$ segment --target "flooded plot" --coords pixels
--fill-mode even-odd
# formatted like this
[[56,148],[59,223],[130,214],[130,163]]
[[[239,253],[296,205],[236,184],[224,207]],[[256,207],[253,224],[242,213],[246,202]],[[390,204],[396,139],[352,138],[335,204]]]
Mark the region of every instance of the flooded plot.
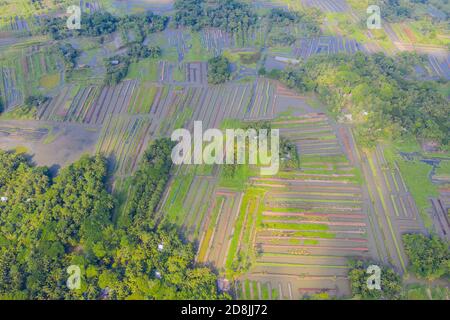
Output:
[[18,88],[18,80],[14,69],[10,68],[0,68],[1,83],[0,91],[5,100],[5,109],[7,110],[12,108],[22,103],[23,99],[23,96],[21,92]]
[[347,38],[342,37],[338,37],[324,36],[325,37],[313,38],[309,38],[301,39],[294,45],[293,52],[294,56],[299,57],[306,60],[312,56],[318,54],[323,54],[327,55],[329,54],[344,53],[353,54],[359,51],[365,51],[365,48],[355,40]]
[[57,96],[51,99],[39,109],[38,116],[39,120],[70,121],[81,122],[91,124],[102,124],[107,116],[111,114],[122,114],[126,112],[134,89],[137,83],[134,79],[129,81],[124,81],[117,85],[100,88],[96,86],[82,87],[74,85],[65,86],[61,93]]
[[214,54],[214,56],[220,55],[224,49],[230,48],[234,46],[234,41],[231,35],[226,32],[216,28],[206,28],[201,31],[201,43],[206,49],[208,51]]
[[195,89],[200,91],[200,95],[197,99],[198,103],[192,105],[194,109],[190,127],[193,127],[193,121],[197,121],[201,120],[203,123],[203,128],[219,128],[224,119],[242,119],[252,98],[252,86],[249,84],[225,84],[227,85],[213,86],[206,89]]
[[324,12],[345,12],[351,9],[345,0],[301,0],[302,4],[307,7],[312,7],[317,8]]
[[440,193],[438,198],[431,198],[430,201],[432,206],[430,211],[433,222],[434,228],[436,232],[441,238],[450,240],[450,220],[449,216],[450,204],[450,191],[446,188],[441,188]]
[[207,85],[208,81],[207,68],[207,63],[203,62],[189,62],[191,63],[186,63],[186,74],[185,78],[186,82],[190,84],[203,85]]
[[79,159],[81,155],[94,152],[96,142],[99,136],[100,129],[95,127],[76,124],[48,122],[44,121],[40,122],[34,121],[10,121],[0,120],[0,148],[6,150],[11,150],[20,147],[26,149],[31,158],[37,165],[50,167],[55,166],[59,167],[67,165]]
[[429,56],[428,54],[428,60],[430,68],[430,72],[432,76],[440,78],[443,78],[447,80],[450,80],[450,55],[444,56],[438,55],[434,55],[430,54]]
[[186,54],[189,49],[188,42],[191,38],[191,34],[186,32],[182,29],[177,29],[173,30],[167,29],[166,30],[162,32],[168,41],[168,45],[172,48],[176,48],[176,49],[178,56],[178,61],[181,62],[184,58]]

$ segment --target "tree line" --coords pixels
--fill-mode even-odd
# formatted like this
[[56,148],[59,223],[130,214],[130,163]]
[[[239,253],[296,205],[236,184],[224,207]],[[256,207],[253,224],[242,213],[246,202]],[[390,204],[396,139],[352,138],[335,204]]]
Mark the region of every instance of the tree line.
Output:
[[174,18],[175,22],[178,26],[188,26],[195,30],[199,30],[205,27],[216,27],[232,33],[247,32],[251,26],[255,25],[257,21],[257,16],[248,4],[236,0],[222,1],[189,0],[176,0],[174,6],[177,11]]
[[[216,283],[217,277],[210,269],[193,263],[195,254],[193,244],[181,241],[176,227],[159,225],[154,218],[155,208],[167,180],[170,167],[170,140],[163,139],[153,142],[134,176],[129,205],[121,223],[113,224],[112,211],[118,200],[107,191],[106,181],[108,176],[106,159],[101,156],[84,156],[78,161],[62,169],[56,178],[51,177],[47,168],[32,166],[23,155],[0,151],[0,195],[2,199],[0,205],[0,298],[7,299],[208,299],[227,298],[217,292]],[[72,264],[81,269],[81,289],[69,290],[66,284],[69,275],[66,270]]]
[[412,67],[421,58],[405,55],[397,57],[389,57],[381,53],[370,55],[359,52],[353,55],[339,54],[327,56],[323,55],[314,56],[296,67],[291,67],[282,71],[261,69],[259,73],[268,77],[277,79],[300,92],[315,91],[329,107],[331,112],[337,115],[343,112],[352,114],[356,127],[357,138],[363,145],[371,146],[379,139],[386,136],[397,137],[401,135],[413,135],[422,139],[428,139],[440,142],[443,149],[448,149],[450,138],[450,124],[448,117],[450,106],[446,98],[440,91],[436,82],[416,80],[412,78]]
[[[438,237],[436,235],[428,236],[413,233],[411,234],[404,234],[402,237],[406,253],[410,262],[409,270],[416,275],[419,279],[434,280],[440,278],[449,279],[450,275],[450,257],[449,242]],[[349,278],[353,297],[361,299],[378,299],[395,300],[404,298],[403,283],[402,279],[398,273],[392,268],[388,266],[381,266],[380,284],[381,290],[373,289],[369,289],[367,285],[367,279],[371,275],[367,273],[367,268],[371,265],[380,265],[374,262],[359,260],[351,260],[350,265]]]

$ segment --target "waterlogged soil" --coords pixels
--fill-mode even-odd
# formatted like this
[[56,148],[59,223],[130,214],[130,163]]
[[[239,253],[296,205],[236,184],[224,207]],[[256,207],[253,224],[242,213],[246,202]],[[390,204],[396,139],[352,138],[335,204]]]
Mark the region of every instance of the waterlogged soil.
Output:
[[0,143],[0,149],[7,150],[21,149],[25,148],[31,159],[35,163],[40,166],[47,166],[51,168],[58,168],[74,162],[79,159],[82,154],[92,154],[95,149],[95,145],[99,136],[100,129],[96,127],[72,123],[64,123],[41,121],[7,120],[0,120],[0,131],[14,132],[14,130],[26,130],[29,134],[10,134],[1,136]]

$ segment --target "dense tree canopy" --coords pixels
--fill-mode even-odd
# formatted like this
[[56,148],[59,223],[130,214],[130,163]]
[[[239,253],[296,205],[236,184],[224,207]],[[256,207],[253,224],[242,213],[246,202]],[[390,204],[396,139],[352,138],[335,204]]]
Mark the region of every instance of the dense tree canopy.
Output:
[[180,26],[189,26],[196,30],[198,30],[204,27],[216,27],[232,33],[243,32],[248,31],[249,27],[257,23],[257,15],[253,12],[248,4],[234,0],[223,1],[223,0],[214,1],[194,0],[176,0],[174,7],[177,11],[175,15],[175,22]]
[[378,265],[375,263],[370,263],[359,260],[357,261],[352,261],[350,266],[349,277],[353,297],[361,299],[383,299],[392,300],[401,298],[402,282],[400,276],[392,269],[388,267],[384,267],[380,266],[381,270],[380,284],[381,290],[373,289],[369,289],[367,285],[367,279],[371,276],[367,272],[367,268],[371,265]]
[[127,221],[122,221],[123,225],[128,225],[131,219],[138,220],[143,224],[154,227],[157,222],[154,213],[156,207],[161,197],[168,179],[172,161],[170,157],[173,145],[170,139],[163,139],[157,144],[153,144],[146,152],[144,156],[140,167],[134,176],[131,190],[124,216]]
[[63,58],[65,66],[65,70],[66,72],[70,72],[74,68],[76,64],[76,60],[80,53],[80,51],[74,48],[71,44],[67,43],[63,44],[62,44],[58,47],[61,54]]
[[449,243],[438,238],[437,236],[427,237],[421,234],[405,234],[403,237],[403,241],[405,245],[405,250],[410,260],[413,272],[422,278],[430,279],[430,280],[438,278],[445,275],[450,275],[450,256]]
[[436,83],[407,79],[409,70],[405,63],[412,57],[401,56],[400,63],[394,58],[388,57],[380,53],[369,56],[359,52],[354,55],[315,56],[295,69],[288,69],[284,71],[272,71],[266,75],[279,79],[290,87],[302,91],[314,90],[336,115],[342,111],[351,113],[356,123],[360,124],[357,128],[358,137],[362,143],[369,145],[386,133],[395,136],[402,134],[413,134],[420,138],[430,139],[440,142],[447,148],[450,138],[450,122],[448,116],[450,112],[450,105],[447,100],[437,88]]
[[0,95],[0,115],[4,110],[4,105],[2,97]]
[[[321,32],[320,25],[320,13],[314,10],[312,11],[301,12],[289,11],[273,7],[267,15],[267,17],[269,24],[269,45],[290,45],[295,42],[296,39],[300,37],[313,37],[320,36]],[[298,25],[299,27],[295,38],[290,32],[288,27]]]
[[222,56],[211,58],[208,62],[208,82],[212,84],[218,84],[223,83],[229,80],[231,75],[230,66],[228,59]]
[[123,32],[135,31],[136,41],[142,42],[146,34],[164,30],[167,24],[168,18],[157,15],[150,12],[142,13],[120,17],[113,15],[106,11],[97,11],[91,14],[83,13],[81,17],[81,29],[77,30],[69,30],[66,25],[67,18],[63,17],[53,17],[45,19],[41,31],[42,33],[51,35],[54,39],[58,40],[66,38],[70,36],[75,36],[79,35],[95,37],[112,33],[119,29]]
[[[214,299],[219,297],[216,290],[216,275],[207,268],[194,266],[194,250],[192,244],[182,242],[174,229],[169,226],[158,227],[153,219],[156,202],[156,197],[160,196],[168,175],[170,150],[168,140],[156,141],[146,154],[139,170],[135,176],[136,186],[132,195],[131,209],[126,210],[126,223],[113,224],[111,214],[116,201],[106,189],[107,167],[105,159],[100,156],[91,157],[85,156],[78,161],[62,170],[56,178],[52,179],[45,168],[31,166],[22,155],[0,151],[0,212],[0,298],[29,299]],[[69,275],[66,268],[71,265],[78,265],[81,270],[81,289],[69,290],[66,284]],[[145,178],[155,180],[154,189],[146,189]]]

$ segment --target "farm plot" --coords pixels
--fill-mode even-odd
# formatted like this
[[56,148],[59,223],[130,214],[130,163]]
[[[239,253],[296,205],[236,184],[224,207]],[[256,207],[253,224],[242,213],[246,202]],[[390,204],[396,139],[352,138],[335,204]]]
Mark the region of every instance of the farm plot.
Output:
[[429,54],[428,59],[430,70],[431,75],[432,75],[439,78],[443,78],[449,80],[450,80],[450,53],[445,56],[444,56]]
[[[45,48],[38,46],[33,46],[27,50],[27,52],[21,57],[20,61],[21,65],[21,69],[23,73],[25,81],[29,82],[28,83],[29,87],[31,82],[33,87],[44,87],[45,90],[45,84],[40,80],[44,77],[48,76],[49,74],[60,73],[62,72],[63,65],[61,59],[57,55],[53,53],[51,48]],[[56,86],[59,82],[57,80]]]
[[144,151],[148,141],[151,122],[149,117],[140,116],[118,115],[109,114],[106,117],[104,125],[98,142],[96,151],[104,154],[110,158],[114,172],[120,176],[131,174],[135,169]]
[[445,204],[443,200],[439,198],[435,199],[430,199],[432,205],[431,214],[436,232],[441,238],[450,240],[450,221],[448,213],[448,208]]
[[[344,296],[349,294],[348,269],[348,257],[368,258],[375,255],[375,247],[371,237],[369,221],[362,189],[354,167],[342,155],[338,157],[328,156],[324,157],[302,156],[300,170],[282,172],[276,177],[250,177],[251,188],[246,190],[227,259],[227,272],[231,275],[238,273],[241,284],[248,280],[256,282],[256,287],[268,286],[271,297],[278,299],[297,299],[307,295],[322,293],[334,296]],[[257,295],[254,290],[250,297],[255,298],[263,296],[260,288]]]
[[270,112],[275,116],[283,118],[284,116],[292,117],[312,115],[318,111],[312,107],[308,101],[307,97],[301,96],[296,92],[286,87],[280,83],[276,83],[276,88],[274,96],[273,111]]
[[342,154],[342,149],[339,141],[331,126],[327,117],[323,114],[313,114],[315,113],[289,120],[284,120],[274,121],[272,124],[272,128],[280,130],[280,134],[296,144],[298,153],[301,155],[322,156],[334,156]]
[[21,104],[25,96],[35,94],[52,88],[58,84],[60,79],[59,74],[60,73],[59,58],[55,55],[47,48],[42,48],[34,46],[26,49],[6,51],[0,65],[0,94],[4,97],[6,108],[9,109]]
[[182,61],[186,55],[189,49],[189,45],[188,44],[191,38],[190,34],[186,32],[182,29],[167,29],[163,32],[168,42],[169,47],[176,48],[176,50],[178,57],[178,62]]
[[399,42],[405,39],[400,39],[401,33],[399,37],[399,35],[397,35],[397,33],[392,24],[386,22],[385,24],[384,22],[384,27],[383,27],[390,40],[393,42]]
[[207,85],[208,80],[207,75],[207,63],[205,62],[189,62],[191,63],[186,63],[186,74],[185,79],[187,83],[192,84],[203,85]]
[[377,239],[377,243],[379,243],[380,257],[384,262],[392,265],[401,273],[406,271],[407,259],[402,245],[401,234],[409,232],[420,232],[427,233],[415,203],[402,178],[396,163],[388,164],[384,156],[383,148],[379,145],[375,151],[367,152],[362,153],[362,157],[361,162],[364,175],[367,182],[369,195],[371,199],[371,204],[370,213],[372,220],[377,222],[374,226],[376,230]]
[[186,73],[185,70],[186,66],[182,63],[177,63],[165,61],[160,61],[158,65],[158,79],[159,83],[164,84],[181,84],[184,82]]
[[82,87],[80,86],[69,84],[62,89],[59,95],[49,101],[39,110],[38,119],[61,121],[69,121],[86,123],[91,124],[102,124],[108,115],[115,115],[127,113],[128,108],[133,92],[137,86],[137,81],[131,80],[124,81],[114,86],[106,86],[102,88],[95,86]]
[[224,49],[230,48],[234,46],[234,40],[232,36],[228,33],[220,29],[214,28],[206,28],[201,31],[201,43],[206,50],[216,56],[220,55]]
[[296,57],[300,57],[305,60],[316,54],[335,54],[341,52],[352,54],[356,53],[358,51],[365,51],[364,47],[355,40],[342,37],[322,36],[324,37],[312,38],[305,38],[301,39],[295,44],[293,49],[293,53]]
[[450,214],[449,216],[450,208],[450,189],[444,187],[439,189],[439,197],[430,199],[431,204],[432,204],[430,212],[433,222],[435,231],[441,238],[450,240]]
[[203,121],[203,129],[212,128],[218,128],[224,119],[242,119],[245,115],[252,98],[253,93],[251,84],[224,84],[226,85],[213,86],[206,88],[200,88],[194,89],[200,94],[193,104],[191,104],[193,111],[192,120],[190,124],[189,123],[191,129],[193,125],[193,121]]
[[281,0],[269,0],[265,1],[259,0],[252,0],[251,2],[253,7],[254,6],[257,9],[270,9],[275,8],[284,9],[288,9],[288,5]]
[[219,271],[224,271],[226,263],[227,254],[229,250],[231,241],[235,228],[235,222],[238,215],[242,200],[243,194],[239,192],[235,192],[227,189],[219,189],[215,191],[214,199],[214,203],[209,213],[205,226],[207,226],[201,237],[199,249],[197,256],[197,261],[201,263],[208,263],[214,265]]
[[211,208],[211,204],[214,198],[214,194],[216,175],[212,166],[203,165],[191,166],[181,165],[174,168],[173,173],[163,198],[162,204],[159,213],[164,222],[178,225],[187,239],[194,242],[198,242],[203,230],[208,227],[207,221]]
[[40,18],[51,11],[57,10],[62,8],[66,9],[69,4],[67,0],[59,1],[47,1],[11,0],[11,1],[2,1],[2,15],[0,18],[0,32],[18,35],[29,35],[30,30],[32,32],[39,26]]
[[272,119],[274,115],[274,107],[275,99],[276,85],[272,81],[265,79],[259,79],[253,84],[252,91],[252,98],[247,108],[244,120],[257,120]]
[[173,130],[186,126],[192,115],[193,110],[193,106],[198,105],[204,94],[207,88],[185,87],[166,86],[157,92],[151,110],[150,115],[155,120],[151,130],[152,134],[156,131],[158,136],[170,136]]
[[144,83],[135,88],[132,95],[131,100],[128,106],[128,113],[133,114],[145,114],[150,113],[151,108],[154,102],[155,98],[159,93],[162,88],[151,83]]
[[85,8],[91,13],[98,11],[103,9],[102,3],[101,1],[103,0],[80,0],[80,7]]
[[[25,34],[31,30],[29,21],[22,17],[16,16],[15,17],[4,18],[1,24],[0,31],[3,32],[11,32]],[[34,19],[30,19],[31,22]]]
[[307,7],[312,7],[317,8],[324,12],[342,12],[340,13],[346,12],[350,10],[349,6],[345,0],[301,0],[302,4]]
[[239,299],[252,300],[274,300],[279,299],[278,295],[278,291],[274,288],[272,288],[270,282],[261,282],[256,280],[252,281],[253,280],[246,279],[245,281],[241,282],[236,281],[235,286],[235,296]]
[[0,72],[1,77],[0,90],[1,96],[4,97],[5,109],[8,110],[22,103],[23,99],[23,96],[21,92],[18,87],[18,82],[17,75],[14,68],[0,68],[1,74]]
[[[372,234],[372,222],[368,213],[368,203],[361,181],[360,172],[344,153],[341,147],[340,136],[335,131],[324,114],[312,113],[298,117],[282,117],[271,122],[271,127],[280,129],[280,134],[290,139],[299,141],[300,169],[281,170],[276,176],[268,177],[254,176],[250,177],[244,192],[234,226],[233,234],[227,250],[225,260],[209,260],[228,278],[238,280],[236,296],[243,298],[297,299],[306,296],[319,294],[327,296],[345,296],[351,293],[347,275],[349,258],[377,258],[377,247]],[[223,197],[217,200],[211,212],[219,211],[227,200]],[[205,257],[206,247],[202,241],[199,257]],[[322,137],[325,142],[332,141],[331,148],[317,139]],[[290,98],[291,92],[281,91],[283,95]],[[310,144],[306,143],[311,137],[318,140]]]
[[[107,1],[112,4],[111,5],[113,9],[118,11],[122,13],[123,12],[130,14],[138,12],[151,11],[160,14],[164,13],[169,12],[173,9],[173,5],[174,1],[172,0],[136,0],[130,1],[116,0]],[[103,0],[96,0],[101,1]]]

